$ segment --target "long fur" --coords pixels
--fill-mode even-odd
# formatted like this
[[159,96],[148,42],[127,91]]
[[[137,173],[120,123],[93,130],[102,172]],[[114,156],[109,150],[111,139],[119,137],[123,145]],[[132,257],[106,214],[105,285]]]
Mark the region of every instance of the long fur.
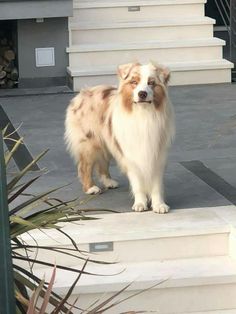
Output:
[[[65,138],[68,150],[78,166],[78,172],[85,192],[89,194],[100,193],[101,189],[93,182],[92,174],[95,169],[105,188],[114,188],[118,186],[117,182],[111,179],[109,172],[109,163],[111,156],[115,158],[121,169],[128,176],[134,197],[133,210],[138,211],[146,210],[150,200],[153,211],[164,214],[170,208],[164,203],[163,188],[163,174],[165,166],[167,150],[174,135],[174,123],[173,110],[168,97],[167,86],[170,74],[167,68],[156,65],[127,64],[119,67],[118,72],[120,82],[118,90],[111,86],[98,86],[83,90],[72,100],[67,110],[65,124]],[[139,96],[141,91],[146,91],[147,96],[143,102]]]

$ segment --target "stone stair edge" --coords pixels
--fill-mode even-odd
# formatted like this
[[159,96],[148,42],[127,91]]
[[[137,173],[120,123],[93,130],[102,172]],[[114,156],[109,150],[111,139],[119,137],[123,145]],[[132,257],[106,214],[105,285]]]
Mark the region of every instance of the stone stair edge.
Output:
[[216,23],[215,19],[208,17],[201,17],[197,18],[196,17],[192,18],[186,18],[182,19],[176,18],[165,19],[161,20],[159,19],[151,21],[149,19],[148,21],[144,20],[132,22],[128,21],[124,21],[103,23],[93,22],[95,23],[79,22],[70,22],[70,29],[73,30],[89,30],[110,29],[129,28],[152,27],[159,26],[157,27],[179,26],[184,26],[207,25],[212,25]]
[[[207,60],[206,62],[199,61],[201,62],[183,62],[168,64],[167,62],[165,65],[170,68],[171,72],[180,71],[184,71],[203,70],[214,69],[229,68],[233,68],[233,64],[227,60],[223,59],[220,59],[215,61],[211,61]],[[77,69],[74,67],[68,67],[67,69],[68,73],[72,76],[85,76],[106,75],[115,75],[117,72],[117,66],[114,66],[110,67],[96,67],[92,69]]]
[[[151,212],[147,212],[136,215],[133,213],[124,213],[99,215],[102,219],[86,221],[81,222],[79,227],[74,224],[68,224],[62,229],[66,232],[76,241],[81,244],[85,244],[93,242],[114,242],[148,240],[151,240],[159,238],[169,238],[189,236],[192,237],[200,235],[219,234],[230,233],[231,229],[230,224],[226,222],[211,210],[204,212],[192,209],[194,210],[182,210],[177,210],[173,213],[165,216],[159,216]],[[24,240],[28,243],[33,242],[32,237],[37,238],[37,242],[42,242],[46,245],[50,245],[52,243],[60,242],[60,245],[69,245],[70,241],[55,230],[46,230],[43,234],[40,230],[31,231],[31,235],[24,235]],[[144,225],[138,222],[142,220],[146,224]],[[109,228],[105,229],[106,224]],[[156,220],[152,220],[155,216]]]
[[152,0],[145,0],[147,1],[139,0],[135,0],[131,1],[131,0],[127,1],[123,0],[115,1],[103,1],[99,3],[95,1],[85,1],[81,0],[77,1],[74,0],[74,4],[73,5],[74,9],[83,9],[104,8],[118,7],[139,6],[149,6],[168,5],[189,4],[203,3],[203,4],[207,2],[207,0],[158,0],[160,1]]
[[[91,273],[98,274],[98,276],[83,276],[80,281],[79,288],[80,293],[96,293],[116,291],[122,288],[126,284],[132,283],[130,290],[144,289],[159,283],[154,289],[158,289],[200,286],[234,284],[236,283],[236,262],[227,256],[216,256],[212,257],[193,258],[161,261],[142,262],[134,263],[125,263],[95,266],[88,264],[86,271]],[[69,275],[65,279],[64,272],[57,269],[57,281],[55,285],[55,289],[65,289],[69,287],[73,278],[76,274]],[[51,269],[43,269],[36,269],[37,274],[51,274]],[[81,269],[81,265],[72,267],[76,269]],[[74,290],[75,295],[77,289]]]
[[65,50],[69,53],[90,52],[116,51],[131,50],[159,49],[184,48],[214,46],[224,46],[226,41],[214,37],[212,38],[205,38],[181,40],[181,41],[177,40],[157,41],[135,42],[129,43],[116,43],[106,44],[108,43],[103,44],[99,43],[100,44],[91,44],[71,45]]

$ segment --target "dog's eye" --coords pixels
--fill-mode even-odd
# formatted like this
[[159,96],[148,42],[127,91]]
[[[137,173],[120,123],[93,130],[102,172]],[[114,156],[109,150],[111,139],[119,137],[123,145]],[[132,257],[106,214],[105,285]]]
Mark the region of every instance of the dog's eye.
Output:
[[129,83],[132,85],[138,85],[138,82],[134,80],[133,80]]
[[149,80],[148,85],[153,86],[155,85],[155,81],[150,81]]

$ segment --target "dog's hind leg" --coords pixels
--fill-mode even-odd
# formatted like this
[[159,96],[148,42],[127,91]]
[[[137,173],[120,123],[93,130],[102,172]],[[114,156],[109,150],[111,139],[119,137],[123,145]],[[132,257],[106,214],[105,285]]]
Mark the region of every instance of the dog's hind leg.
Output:
[[94,164],[95,164],[94,156],[95,155],[91,154],[80,153],[80,158],[78,166],[78,173],[79,177],[80,177],[84,192],[87,194],[97,194],[101,193],[101,189],[97,186],[95,184],[92,177],[93,173]]
[[99,177],[99,179],[105,187],[111,189],[116,188],[119,186],[118,182],[112,179],[109,172],[109,161],[111,160],[106,159],[103,155],[99,160],[96,165],[96,170]]

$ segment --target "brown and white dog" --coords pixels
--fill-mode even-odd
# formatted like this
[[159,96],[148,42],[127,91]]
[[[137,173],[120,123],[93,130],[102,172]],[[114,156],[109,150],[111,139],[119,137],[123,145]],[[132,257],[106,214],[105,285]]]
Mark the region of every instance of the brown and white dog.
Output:
[[134,198],[133,210],[140,212],[146,210],[150,201],[153,211],[159,213],[168,213],[169,207],[164,203],[163,192],[163,174],[165,166],[167,150],[174,134],[174,122],[172,106],[168,98],[167,86],[170,75],[169,69],[150,63],[146,65],[136,63],[122,65],[117,69],[120,82],[118,89],[111,86],[98,86],[82,90],[71,102],[67,110],[65,125],[65,138],[68,149],[78,166],[78,171],[85,193],[90,194],[96,194],[101,192],[100,188],[96,186],[92,178],[94,168],[105,188],[116,188],[119,184],[111,178],[109,172],[109,162],[112,156],[116,159],[121,169],[128,177]]

